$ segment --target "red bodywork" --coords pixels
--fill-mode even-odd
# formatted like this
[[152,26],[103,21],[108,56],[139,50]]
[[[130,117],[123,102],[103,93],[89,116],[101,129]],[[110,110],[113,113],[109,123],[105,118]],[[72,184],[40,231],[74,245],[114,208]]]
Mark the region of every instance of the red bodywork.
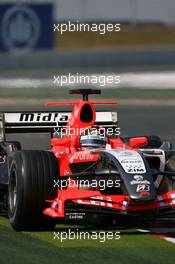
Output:
[[[58,194],[53,201],[49,201],[52,205],[44,210],[44,214],[54,218],[65,218],[65,201],[70,200],[77,204],[93,206],[116,210],[117,211],[123,213],[127,210],[127,212],[141,212],[158,209],[165,206],[175,206],[175,191],[168,192],[162,195],[158,195],[154,201],[150,201],[139,203],[132,201],[128,195],[103,195],[100,191],[94,190],[79,190],[76,184],[71,184],[65,189],[58,189]],[[70,104],[74,104],[74,107],[67,124],[67,128],[78,129],[76,135],[67,135],[60,139],[56,138],[51,138],[51,150],[57,158],[61,177],[67,176],[71,176],[72,173],[70,168],[70,164],[75,163],[98,161],[99,155],[97,154],[92,154],[91,150],[86,150],[82,149],[79,143],[80,133],[81,135],[80,129],[94,126],[96,118],[95,110],[93,105],[95,104],[88,101],[79,100],[77,103],[67,103]],[[135,147],[146,145],[148,141],[146,137],[134,138],[130,139],[127,146],[119,136],[118,138],[107,139],[112,149],[121,148],[138,151]],[[81,116],[85,108],[90,110],[92,117],[90,121],[86,117],[84,122]],[[49,103],[49,105],[55,105],[64,104],[66,103]],[[71,183],[75,183],[74,178]]]

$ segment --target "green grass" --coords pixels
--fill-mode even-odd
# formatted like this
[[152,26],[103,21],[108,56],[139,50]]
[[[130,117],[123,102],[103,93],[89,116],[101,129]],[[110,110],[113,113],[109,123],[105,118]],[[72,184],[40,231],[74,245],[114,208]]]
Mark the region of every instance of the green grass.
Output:
[[[107,263],[134,264],[138,262],[138,261],[144,264],[159,264],[163,263],[170,264],[174,263],[175,255],[174,244],[171,243],[148,234],[142,233],[136,230],[123,230],[121,233],[121,238],[118,240],[113,240],[103,243],[93,240],[67,240],[62,244],[58,239],[54,240],[53,232],[21,232],[21,233],[13,231],[9,224],[7,219],[3,217],[0,217],[0,263],[3,264],[10,263],[8,264],[31,263],[29,264],[38,263],[85,263]],[[57,226],[56,232],[65,232],[69,227],[76,232],[77,228],[81,229],[83,227],[60,225],[62,226]],[[85,230],[90,232],[95,230],[89,229]],[[111,230],[114,232],[119,230]]]

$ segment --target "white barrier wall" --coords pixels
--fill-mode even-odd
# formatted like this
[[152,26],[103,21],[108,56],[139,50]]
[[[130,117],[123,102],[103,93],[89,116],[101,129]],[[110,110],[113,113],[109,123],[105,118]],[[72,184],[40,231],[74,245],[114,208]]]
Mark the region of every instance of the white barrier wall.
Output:
[[[56,20],[72,19],[89,20],[113,19],[117,20],[128,20],[134,22],[144,21],[148,21],[161,22],[169,24],[175,24],[175,0],[34,0],[11,0],[8,2],[15,3],[36,3],[40,2],[53,3],[55,4],[55,16]],[[8,1],[4,0],[0,0],[0,3],[7,3]]]
[[57,12],[58,18],[62,18],[62,19],[66,18],[97,19],[104,19],[129,20],[134,22],[139,21],[144,21],[144,20],[148,21],[162,22],[170,24],[175,24],[175,0],[114,0],[59,0],[57,6]]

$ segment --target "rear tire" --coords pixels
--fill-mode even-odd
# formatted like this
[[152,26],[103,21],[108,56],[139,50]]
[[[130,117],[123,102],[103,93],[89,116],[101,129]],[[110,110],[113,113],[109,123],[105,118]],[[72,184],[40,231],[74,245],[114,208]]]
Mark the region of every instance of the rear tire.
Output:
[[46,200],[55,199],[57,195],[57,190],[54,186],[54,180],[57,180],[59,176],[59,172],[58,163],[56,158],[53,153],[46,151],[42,151],[27,150],[23,151],[19,151],[12,153],[9,159],[9,176],[8,199],[8,214],[10,222],[12,226],[16,231],[29,230],[38,230],[42,229],[47,230],[55,228],[55,220],[47,216],[43,215],[43,209],[48,206]]

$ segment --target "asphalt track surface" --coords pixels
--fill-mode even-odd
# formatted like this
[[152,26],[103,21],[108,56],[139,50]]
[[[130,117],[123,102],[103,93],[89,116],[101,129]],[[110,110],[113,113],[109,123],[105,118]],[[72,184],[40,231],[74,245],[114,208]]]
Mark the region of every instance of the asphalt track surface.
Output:
[[[121,136],[148,135],[159,135],[163,140],[167,140],[172,142],[175,147],[175,106],[135,106],[119,105],[110,109],[118,112],[118,120],[121,131]],[[7,139],[21,141],[23,148],[30,149],[49,149],[49,135],[41,135],[23,134],[18,135],[11,135],[7,136]],[[29,108],[20,108],[14,107],[10,109],[8,108],[1,108],[0,110],[7,111],[5,110],[11,111],[11,110],[15,111],[22,110],[30,110]],[[70,108],[64,108],[60,107],[58,108],[47,109],[61,111],[65,110],[70,110]],[[98,110],[105,110],[103,109],[109,110],[109,108],[98,108]],[[45,109],[41,109],[35,108],[41,110],[47,110]],[[34,110],[33,106],[31,109]]]

